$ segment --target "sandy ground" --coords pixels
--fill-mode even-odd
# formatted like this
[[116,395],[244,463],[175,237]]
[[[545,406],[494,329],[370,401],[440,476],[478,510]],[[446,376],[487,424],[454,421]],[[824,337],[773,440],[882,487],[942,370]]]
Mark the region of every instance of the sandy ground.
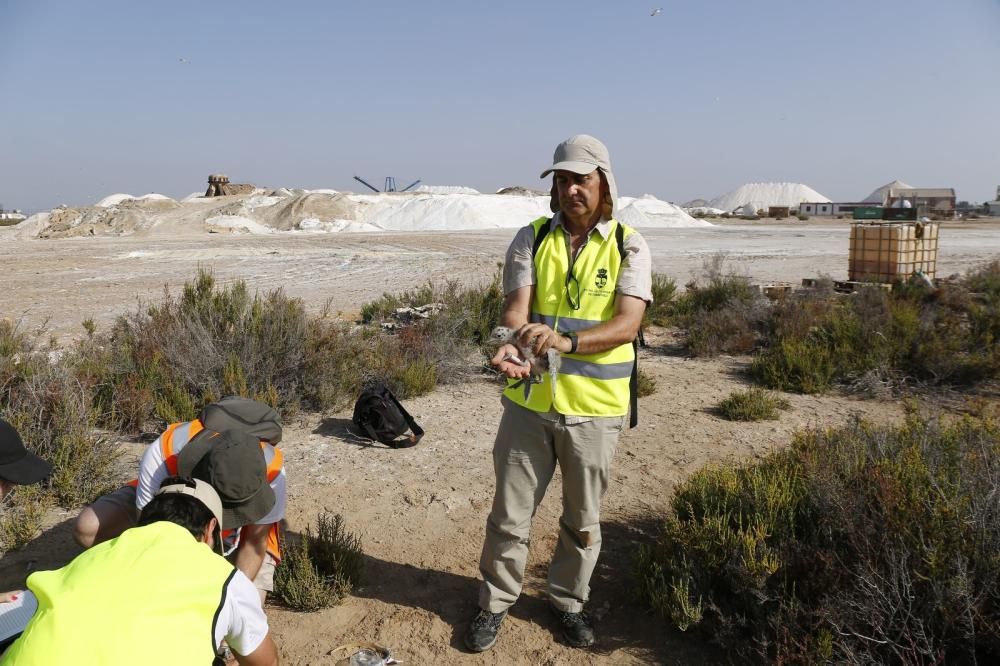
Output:
[[[443,388],[406,404],[428,433],[419,446],[401,451],[368,446],[351,432],[350,413],[307,414],[287,426],[284,445],[290,484],[289,527],[298,532],[324,509],[343,514],[362,539],[369,580],[341,606],[308,615],[270,606],[268,611],[284,664],[330,664],[329,652],[343,643],[370,639],[388,645],[406,664],[685,664],[717,662],[724,658],[702,639],[666,629],[630,599],[632,557],[638,542],[655,528],[655,516],[667,507],[673,487],[707,462],[751,459],[788,444],[796,428],[839,424],[858,414],[883,423],[901,418],[900,405],[834,396],[787,396],[793,407],[774,423],[736,424],[715,417],[710,408],[733,390],[744,387],[745,356],[700,360],[685,358],[668,330],[653,336],[640,362],[657,379],[658,392],[640,401],[640,427],[622,436],[613,466],[613,479],[603,510],[604,549],[594,578],[590,608],[596,617],[600,644],[592,651],[573,650],[558,642],[543,594],[547,563],[556,541],[560,491],[558,474],[534,521],[528,583],[492,652],[470,656],[461,649],[461,635],[475,610],[478,558],[493,489],[490,447],[500,414],[498,386],[485,378]],[[277,237],[216,236],[170,239],[94,239],[23,242],[0,238],[7,284],[0,297],[3,315],[22,318],[26,327],[44,323],[60,338],[80,335],[80,321],[90,315],[103,323],[134,306],[135,298],[158,298],[165,283],[176,289],[199,264],[212,266],[222,279],[241,277],[258,288],[283,287],[317,309],[328,297],[336,308],[350,313],[378,294],[447,278],[476,282],[491,274],[512,233],[347,235]],[[846,272],[847,226],[740,225],[647,232],[657,270],[686,282],[708,256],[723,250],[738,260],[739,272],[764,280],[794,281],[825,272],[841,279]],[[69,536],[70,512],[52,512],[45,532],[27,547],[2,557],[0,589],[19,585],[29,571],[62,565],[77,552]],[[959,271],[1000,255],[1000,227],[988,224],[946,227],[942,232],[941,275]]]

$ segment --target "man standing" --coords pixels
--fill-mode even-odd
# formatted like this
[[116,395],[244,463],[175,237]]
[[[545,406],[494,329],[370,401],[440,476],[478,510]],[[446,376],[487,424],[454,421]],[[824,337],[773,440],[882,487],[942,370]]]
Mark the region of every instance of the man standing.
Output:
[[174,475],[195,477],[209,482],[221,497],[224,509],[222,525],[225,552],[258,588],[262,604],[273,587],[273,571],[280,560],[278,532],[287,504],[287,489],[282,450],[276,446],[283,436],[277,413],[267,405],[245,398],[229,397],[206,406],[199,418],[193,421],[172,424],[158,439],[148,446],[140,463],[138,480],[99,499],[80,514],[74,526],[74,539],[85,548],[118,535],[136,523],[138,513],[150,500],[164,478]]
[[218,494],[204,481],[171,476],[144,509],[137,526],[87,551],[59,570],[34,572],[26,583],[38,606],[32,618],[0,662],[4,666],[25,666],[78,663],[103,664],[211,664],[215,658],[216,648],[224,641],[235,651],[238,664],[253,666],[275,666],[279,660],[258,595],[251,581],[211,548],[221,549],[219,527],[224,508]]
[[507,253],[503,276],[505,299],[501,324],[511,328],[522,347],[532,347],[537,358],[553,347],[562,354],[554,391],[546,372],[540,384],[526,382],[532,370],[510,359],[519,355],[514,344],[501,347],[491,362],[510,378],[502,400],[504,410],[493,450],[496,490],[480,564],[482,579],[478,612],[465,636],[466,647],[477,653],[494,645],[501,623],[521,592],[531,521],[558,463],[562,475],[563,505],[558,544],[549,568],[548,595],[567,643],[577,648],[593,645],[596,637],[584,610],[601,543],[599,516],[601,499],[608,486],[610,462],[629,407],[635,360],[634,345],[645,307],[651,300],[651,261],[648,248],[638,233],[614,219],[618,195],[607,148],[593,136],[577,135],[557,146],[553,164],[541,177],[554,173],[552,200],[553,219],[541,218],[518,231]]

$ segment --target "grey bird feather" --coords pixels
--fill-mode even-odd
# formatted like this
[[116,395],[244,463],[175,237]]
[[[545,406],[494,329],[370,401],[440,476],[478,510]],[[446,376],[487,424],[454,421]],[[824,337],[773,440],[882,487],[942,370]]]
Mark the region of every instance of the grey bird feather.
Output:
[[489,341],[499,347],[504,344],[511,344],[518,349],[520,357],[512,357],[505,359],[520,365],[529,365],[531,369],[531,374],[523,380],[525,389],[525,400],[529,397],[532,384],[541,383],[541,372],[547,371],[549,375],[552,400],[555,401],[556,393],[556,379],[561,363],[561,355],[557,349],[550,348],[541,356],[535,356],[533,349],[536,338],[532,338],[526,346],[522,346],[515,336],[515,330],[508,327],[500,326],[493,329]]

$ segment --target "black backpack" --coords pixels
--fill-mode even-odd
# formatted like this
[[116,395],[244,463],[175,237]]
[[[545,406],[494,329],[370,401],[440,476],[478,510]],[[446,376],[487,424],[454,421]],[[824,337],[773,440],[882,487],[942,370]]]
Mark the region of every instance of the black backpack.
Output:
[[[370,439],[379,441],[393,448],[408,448],[416,445],[425,433],[386,386],[379,384],[364,390],[359,397],[355,405],[352,420]],[[408,431],[412,433],[405,439],[398,439]]]

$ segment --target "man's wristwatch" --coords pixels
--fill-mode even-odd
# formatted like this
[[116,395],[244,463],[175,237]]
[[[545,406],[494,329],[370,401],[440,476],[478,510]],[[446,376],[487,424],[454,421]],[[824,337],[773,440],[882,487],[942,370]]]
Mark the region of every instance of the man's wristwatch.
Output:
[[578,346],[578,335],[574,332],[569,332],[564,335],[569,338],[571,342],[571,348],[569,353],[576,353]]

